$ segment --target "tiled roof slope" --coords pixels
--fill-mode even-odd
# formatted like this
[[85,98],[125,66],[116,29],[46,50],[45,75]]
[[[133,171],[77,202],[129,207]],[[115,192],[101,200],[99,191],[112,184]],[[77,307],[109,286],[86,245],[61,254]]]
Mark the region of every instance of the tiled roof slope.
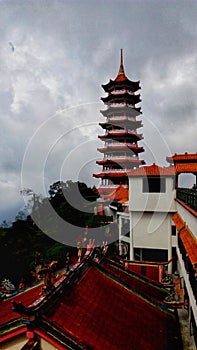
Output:
[[128,176],[134,176],[132,177],[143,176],[174,176],[175,174],[175,169],[173,166],[165,167],[160,167],[154,163],[150,166],[143,166],[132,171],[128,172]]
[[177,320],[174,314],[168,311],[164,311],[159,307],[148,301],[133,291],[125,284],[120,281],[113,279],[98,267],[89,265],[77,282],[70,287],[50,310],[43,315],[43,319],[53,327],[54,331],[71,337],[77,341],[85,349],[104,350],[130,350],[134,349],[143,350],[153,350],[181,349],[178,334],[178,325]]
[[151,300],[163,305],[163,301],[166,296],[168,295],[168,291],[162,286],[157,283],[154,282],[133,272],[129,271],[125,271],[124,268],[107,260],[102,265],[103,268],[112,275],[128,285],[131,288],[138,293],[139,293],[149,300]]
[[175,213],[172,217],[184,246],[186,251],[188,255],[192,265],[196,267],[197,263],[197,240],[186,224],[178,213]]
[[[20,317],[17,313],[13,312],[12,311],[12,301],[18,302],[22,302],[27,306],[31,305],[35,300],[37,300],[41,293],[41,288],[42,288],[41,284],[32,287],[12,297],[1,302],[0,307],[0,331],[4,324],[8,323],[15,320],[20,319]],[[0,336],[1,338],[1,334],[0,332]]]
[[120,185],[115,189],[111,191],[111,192],[106,195],[102,195],[103,198],[109,200],[116,200],[124,202],[128,201],[128,188],[125,188],[121,185]]
[[185,154],[176,154],[176,153],[172,156],[165,157],[167,161],[173,163],[171,162],[184,161],[197,161],[197,153],[193,154],[183,153]]
[[197,264],[197,241],[193,235],[188,228],[184,228],[180,233],[180,237],[183,243],[190,260],[193,266],[196,266]]
[[175,164],[175,167],[176,173],[197,173],[197,163],[179,163]]

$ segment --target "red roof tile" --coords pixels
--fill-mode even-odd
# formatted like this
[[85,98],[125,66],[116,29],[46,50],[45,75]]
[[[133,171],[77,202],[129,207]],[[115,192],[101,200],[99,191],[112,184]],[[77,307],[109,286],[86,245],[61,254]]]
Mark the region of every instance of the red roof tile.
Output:
[[14,300],[17,303],[21,301],[22,302],[27,306],[31,305],[38,298],[41,293],[42,284],[39,284],[27,290],[8,299],[2,301],[0,305],[1,310],[0,315],[0,326],[11,321],[15,320],[20,319],[20,315],[14,312],[12,312],[12,307],[13,307],[11,302]]
[[89,266],[86,271],[73,286],[70,286],[69,290],[62,295],[58,302],[42,317],[51,324],[55,329],[73,337],[86,347],[96,350],[119,350],[117,349],[131,350],[131,343],[133,348],[137,348],[143,350],[156,350],[154,349],[166,350],[170,348],[179,349],[179,341],[177,337],[177,320],[173,314],[163,311],[159,308],[133,292],[119,282],[114,280],[108,276],[97,267]]
[[197,264],[197,241],[196,239],[188,228],[184,228],[180,233],[180,237],[183,243],[190,260],[193,266]]
[[172,156],[165,157],[167,158],[165,159],[169,162],[185,161],[189,161],[193,160],[197,161],[197,153],[193,154],[183,153],[185,154],[176,154],[176,153]]
[[115,189],[113,190],[109,193],[105,195],[102,195],[102,199],[103,198],[110,200],[116,200],[125,202],[128,201],[128,188],[125,188],[121,185],[120,185]]
[[176,163],[175,165],[176,173],[197,173],[197,163]]
[[125,271],[124,269],[116,265],[112,264],[111,265],[108,261],[103,264],[102,263],[102,267],[119,279],[135,290],[140,293],[146,298],[150,300],[155,300],[159,303],[163,304],[163,301],[165,297],[166,297],[168,293],[165,288],[160,285],[159,284],[152,281],[135,273]]
[[185,223],[181,217],[178,213],[175,213],[172,217],[173,220],[175,224],[178,231],[179,231],[185,227]]
[[175,169],[173,166],[165,167],[160,167],[154,163],[150,166],[143,166],[132,171],[128,172],[128,176],[138,177],[139,176],[174,176],[175,174]]

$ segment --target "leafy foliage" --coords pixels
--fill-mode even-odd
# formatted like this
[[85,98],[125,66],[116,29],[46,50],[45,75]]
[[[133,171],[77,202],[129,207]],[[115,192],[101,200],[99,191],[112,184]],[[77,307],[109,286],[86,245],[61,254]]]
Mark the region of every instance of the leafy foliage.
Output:
[[[76,249],[62,244],[55,241],[43,233],[36,225],[31,218],[31,216],[25,216],[23,212],[19,212],[15,220],[9,228],[4,223],[0,229],[0,280],[7,277],[17,285],[23,276],[28,283],[33,279],[29,271],[34,270],[35,251],[39,251],[46,264],[54,259],[58,261],[59,268],[65,265],[65,257],[68,250],[73,254],[77,255]],[[32,195],[30,201],[32,212],[36,212],[40,209],[44,208],[46,201],[49,201],[55,210],[64,220],[80,227],[85,228],[87,224],[99,226],[102,224],[100,218],[93,215],[93,210],[88,212],[87,209],[95,205],[93,202],[99,197],[95,188],[89,188],[85,183],[68,181],[66,183],[58,181],[50,186],[49,193],[49,198],[42,198],[33,193],[29,188],[25,195]]]

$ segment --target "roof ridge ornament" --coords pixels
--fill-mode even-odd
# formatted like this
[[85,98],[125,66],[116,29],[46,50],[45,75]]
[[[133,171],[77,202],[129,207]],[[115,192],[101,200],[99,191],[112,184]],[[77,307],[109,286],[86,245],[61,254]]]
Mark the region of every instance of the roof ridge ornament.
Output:
[[120,65],[118,74],[115,80],[116,81],[126,80],[127,78],[124,71],[123,58],[123,50],[121,47],[120,52]]

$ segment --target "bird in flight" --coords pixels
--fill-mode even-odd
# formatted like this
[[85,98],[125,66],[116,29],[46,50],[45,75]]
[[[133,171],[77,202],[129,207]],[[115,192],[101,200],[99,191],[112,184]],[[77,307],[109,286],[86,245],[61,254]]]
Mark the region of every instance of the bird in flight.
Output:
[[9,45],[13,53],[15,50],[14,46],[12,42],[9,42]]

